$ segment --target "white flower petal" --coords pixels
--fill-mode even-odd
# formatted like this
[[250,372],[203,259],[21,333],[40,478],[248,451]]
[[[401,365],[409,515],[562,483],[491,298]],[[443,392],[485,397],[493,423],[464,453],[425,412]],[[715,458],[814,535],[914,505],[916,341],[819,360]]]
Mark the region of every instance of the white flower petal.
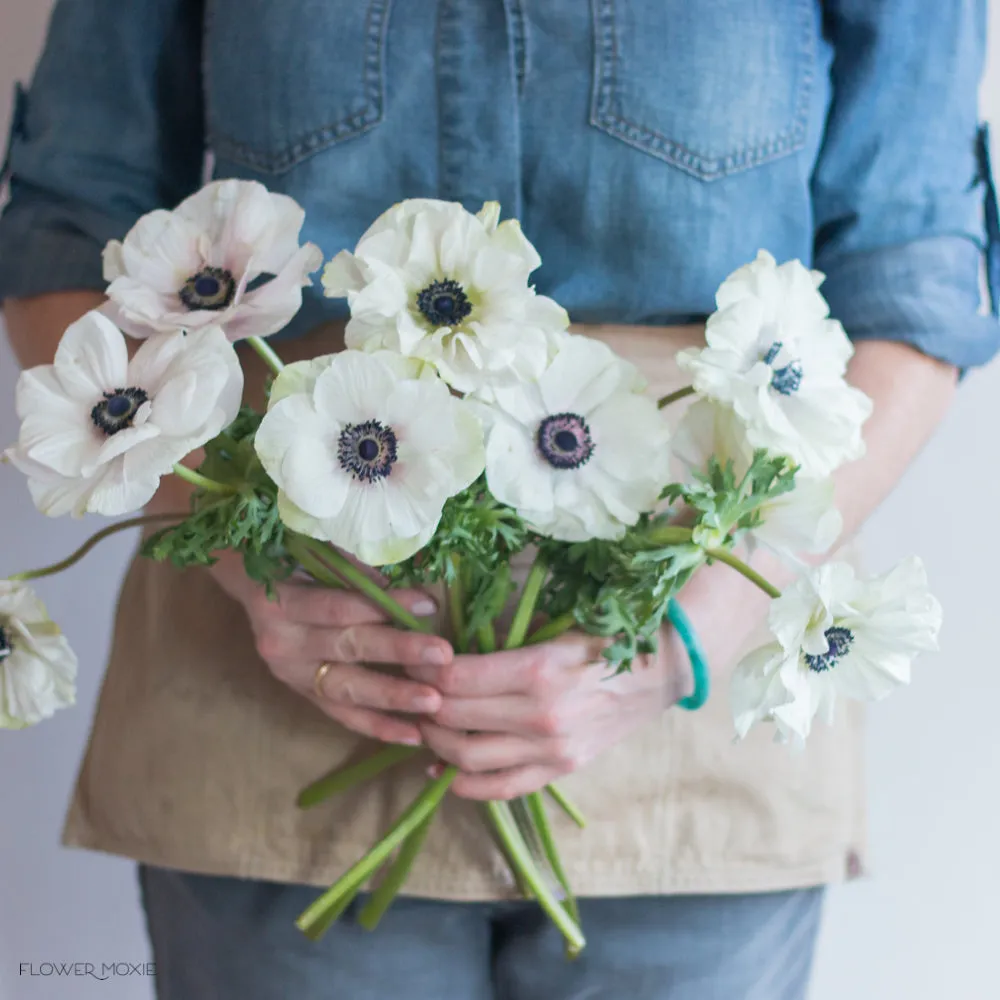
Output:
[[242,297],[232,319],[226,325],[226,331],[230,340],[234,342],[251,336],[266,337],[284,328],[301,308],[302,300],[302,288],[311,285],[310,274],[322,264],[322,253],[314,244],[306,244],[296,251],[276,276]]
[[357,351],[345,351],[333,357],[325,372],[317,378],[313,391],[313,398],[317,410],[326,420],[340,424],[358,423],[373,418],[393,389],[396,380],[392,372],[380,358]]
[[69,326],[61,339],[55,355],[53,370],[67,396],[77,401],[93,406],[101,399],[104,391],[124,385],[128,369],[128,357],[125,339],[119,329],[98,311],[91,311]]
[[327,421],[317,412],[309,396],[303,393],[292,393],[271,404],[256,433],[254,446],[264,468],[296,506],[311,517],[323,519],[335,517],[342,509],[349,491],[350,477],[342,471],[337,461],[337,444],[342,428],[339,423]]
[[737,736],[741,739],[745,737],[753,726],[762,721],[771,718],[775,709],[792,699],[782,681],[780,667],[786,655],[779,644],[770,644],[752,651],[743,658],[734,670],[730,685],[730,699]]
[[539,380],[544,405],[549,413],[571,412],[585,416],[603,403],[623,385],[630,385],[633,367],[619,357],[603,342],[574,334],[567,338]]
[[0,728],[24,728],[51,716],[59,709],[74,704],[77,660],[69,644],[49,618],[41,601],[23,584],[0,579],[0,624],[9,642],[7,653],[0,661]]
[[324,266],[321,280],[325,296],[330,297],[344,297],[350,292],[360,291],[365,285],[368,279],[368,273],[363,264],[352,252],[342,250]]
[[16,468],[26,476],[29,492],[37,509],[47,516],[57,517],[69,514],[80,518],[86,511],[92,485],[91,480],[76,475],[72,476],[63,475],[49,467],[33,460],[15,447],[6,450],[3,456]]
[[488,433],[485,456],[489,488],[497,500],[512,507],[537,511],[550,511],[555,503],[554,484],[554,469],[538,457],[534,441],[524,428],[502,417],[495,421]]

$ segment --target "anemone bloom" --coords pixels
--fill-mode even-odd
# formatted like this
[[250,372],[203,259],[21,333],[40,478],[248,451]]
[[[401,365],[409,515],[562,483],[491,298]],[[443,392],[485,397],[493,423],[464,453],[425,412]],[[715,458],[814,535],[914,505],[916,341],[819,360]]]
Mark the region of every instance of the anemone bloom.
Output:
[[104,278],[110,282],[104,311],[124,331],[135,337],[220,325],[232,342],[251,336],[266,336],[283,328],[301,307],[302,287],[311,284],[309,274],[320,266],[323,254],[314,244],[298,245],[305,213],[291,197],[271,192],[258,182],[230,179],[209,183],[172,211],[156,210],[140,218],[122,242],[110,241],[104,251]]
[[457,203],[427,199],[413,199],[399,203],[380,216],[360,240],[354,252],[342,251],[327,265],[322,279],[328,297],[347,296],[352,315],[345,334],[348,347],[370,350],[387,349],[431,363],[451,386],[464,392],[535,378],[541,373],[569,323],[567,313],[551,299],[534,294],[527,277],[541,262],[536,250],[524,236],[516,219],[499,223],[499,205],[491,201],[474,216]]
[[279,487],[279,509],[284,523],[293,530],[334,543],[370,565],[383,565],[407,558],[428,542],[438,524],[445,500],[473,482],[483,469],[482,430],[470,404],[453,396],[429,366],[388,352],[366,353],[351,350],[286,366],[274,382],[267,411],[254,442],[260,461]]
[[119,515],[140,509],[151,499],[161,479],[180,460],[212,438],[235,418],[241,402],[243,378],[237,355],[220,328],[207,328],[191,334],[161,334],[144,342],[130,361],[124,335],[102,313],[93,310],[66,330],[52,363],[23,371],[18,380],[16,394],[17,413],[22,420],[18,442],[4,453],[26,476],[35,506],[48,515],[95,513]]
[[910,680],[911,662],[921,652],[936,649],[942,616],[941,605],[929,592],[922,562],[913,556],[883,575],[869,580],[859,580],[850,564],[830,563],[801,578],[772,603],[769,625],[776,641],[752,652],[735,668],[731,693],[737,735],[742,737],[760,720],[774,721],[778,740],[806,740],[816,715],[830,723],[838,696],[864,701],[879,700]]
[[567,541],[618,537],[644,513],[654,509],[669,472],[668,428],[654,400],[643,394],[644,384],[633,366],[622,360],[604,343],[581,336],[568,336],[537,381],[495,391],[479,410],[487,427],[486,466],[488,484],[495,498],[515,508],[540,533]]
[[68,642],[48,616],[44,605],[28,586],[6,580],[0,580],[0,728],[16,729],[34,724],[53,715],[56,710],[75,703],[75,681],[77,670],[77,659]]
[[732,409],[745,426],[749,444],[793,459],[808,477],[821,479],[845,462],[860,457],[865,451],[860,429],[872,410],[868,396],[847,384],[844,376],[853,348],[840,324],[828,317],[828,304],[817,289],[824,276],[793,260],[779,266],[771,255],[762,250],[754,261],[732,273],[720,287],[716,296],[718,309],[706,323],[706,348],[681,351],[677,363],[691,374],[696,391]]

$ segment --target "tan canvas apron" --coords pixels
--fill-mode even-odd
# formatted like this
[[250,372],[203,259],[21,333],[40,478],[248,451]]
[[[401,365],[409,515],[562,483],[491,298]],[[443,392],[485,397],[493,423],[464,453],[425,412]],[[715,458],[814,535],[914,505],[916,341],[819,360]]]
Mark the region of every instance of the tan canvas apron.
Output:
[[[200,569],[182,572],[141,559],[133,562],[123,586],[110,662],[63,835],[63,842],[189,871],[323,885],[331,882],[362,854],[420,790],[430,758],[424,755],[366,786],[304,813],[295,807],[296,791],[336,763],[371,751],[371,743],[346,731],[273,678],[255,651],[244,612]],[[589,819],[583,832],[557,814],[555,823],[569,876],[580,895],[743,892],[774,890],[835,881],[860,871],[863,835],[859,710],[843,704],[834,727],[817,724],[804,753],[773,744],[765,727],[735,745],[724,674],[715,664],[717,679],[709,705],[693,714],[673,709],[561,783]],[[514,893],[505,864],[491,843],[477,805],[449,796],[404,889],[414,895],[463,900],[498,898]],[[684,384],[672,360],[677,349],[699,339],[700,329],[587,328],[637,363],[657,395]]]

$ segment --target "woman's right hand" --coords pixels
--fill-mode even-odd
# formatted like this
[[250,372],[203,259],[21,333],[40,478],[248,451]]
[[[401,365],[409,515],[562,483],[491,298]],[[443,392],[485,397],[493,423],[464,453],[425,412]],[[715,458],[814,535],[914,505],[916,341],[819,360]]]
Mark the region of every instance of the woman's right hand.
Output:
[[[318,706],[322,711],[351,730],[384,742],[416,745],[423,742],[417,724],[404,716],[434,714],[441,706],[441,695],[434,687],[407,678],[386,674],[365,664],[395,664],[407,667],[449,664],[454,650],[444,638],[393,628],[384,612],[353,591],[332,589],[293,579],[277,585],[277,600],[269,600],[263,587],[246,577],[241,557],[228,551],[209,570],[224,592],[244,606],[251,625],[258,652],[276,678]],[[437,611],[434,602],[420,590],[393,591],[394,598],[415,615],[426,616]],[[317,692],[315,681],[321,664],[330,664]]]

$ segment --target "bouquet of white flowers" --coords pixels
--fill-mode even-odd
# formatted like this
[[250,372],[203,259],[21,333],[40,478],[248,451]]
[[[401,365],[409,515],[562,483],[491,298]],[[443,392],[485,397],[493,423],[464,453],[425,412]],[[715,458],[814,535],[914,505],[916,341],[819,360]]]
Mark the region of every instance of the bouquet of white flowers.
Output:
[[[696,708],[707,696],[708,675],[695,637],[673,598],[701,565],[720,560],[770,594],[772,641],[740,662],[731,683],[735,730],[741,738],[759,721],[773,721],[778,739],[805,740],[816,714],[830,718],[837,695],[873,701],[908,680],[912,658],[935,645],[941,613],[916,558],[873,580],[859,580],[846,563],[809,568],[798,555],[829,550],[841,530],[829,475],[863,451],[861,429],[871,402],[844,380],[852,346],[817,289],[822,276],[793,261],[780,265],[765,251],[722,283],[703,347],[677,356],[692,385],[658,400],[645,395],[641,373],[601,342],[569,333],[567,312],[528,284],[541,259],[514,219],[502,222],[495,202],[473,215],[458,204],[431,200],[403,201],[378,218],[356,246],[326,264],[325,294],[348,299],[347,350],[285,366],[264,338],[287,325],[322,258],[316,246],[298,244],[304,213],[292,200],[252,182],[226,180],[209,184],[174,210],[152,212],[104,252],[108,303],[67,328],[52,364],[23,372],[16,391],[21,436],[4,456],[26,475],[33,500],[46,515],[133,513],[150,500],[164,474],[177,474],[194,484],[190,510],[147,539],[142,554],[183,567],[209,564],[225,549],[241,552],[248,575],[269,588],[299,571],[323,585],[361,591],[406,629],[431,627],[394,601],[393,586],[445,586],[455,650],[489,652],[555,638],[573,627],[604,638],[608,671],[623,671],[654,648],[665,618],[674,622],[691,655],[695,686],[683,707]],[[27,726],[72,703],[76,658],[24,581],[67,568],[110,532],[153,520],[141,517],[114,523],[57,566],[17,573],[0,583],[0,726]],[[297,923],[312,938],[321,934],[380,869],[386,868],[360,918],[372,928],[402,885],[457,768],[439,770],[381,840],[306,911]],[[577,952],[585,941],[540,792],[519,800],[490,802],[486,812],[524,891],[536,897]],[[364,762],[330,772],[298,795],[306,809],[422,750],[388,744]],[[242,404],[243,376],[233,343],[245,338],[274,371],[265,414]],[[733,552],[760,543],[796,562],[801,577],[782,594]],[[672,440],[661,410],[690,395],[688,408]],[[551,798],[583,825],[576,808],[552,786]],[[528,559],[531,568],[519,586],[513,562]],[[145,339],[130,359],[125,335]],[[203,447],[197,471],[181,461]],[[671,482],[674,457],[687,473]]]

